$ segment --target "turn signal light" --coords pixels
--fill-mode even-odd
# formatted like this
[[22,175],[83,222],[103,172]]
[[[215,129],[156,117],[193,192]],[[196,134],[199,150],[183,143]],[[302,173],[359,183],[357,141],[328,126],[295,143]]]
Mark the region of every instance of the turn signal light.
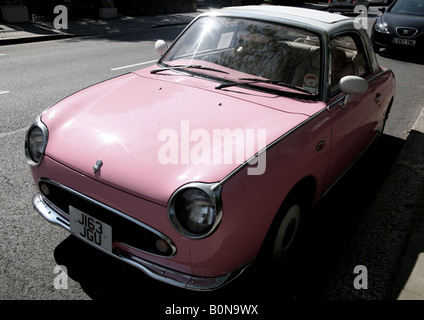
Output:
[[169,244],[165,241],[166,240],[160,239],[156,241],[156,246],[157,250],[163,253],[169,252],[167,251],[171,249],[170,248]]

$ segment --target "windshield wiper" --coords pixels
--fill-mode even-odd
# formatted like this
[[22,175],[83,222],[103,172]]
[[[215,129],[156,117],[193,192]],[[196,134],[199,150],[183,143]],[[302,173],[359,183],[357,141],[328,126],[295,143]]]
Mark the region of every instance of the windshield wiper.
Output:
[[188,68],[191,69],[200,69],[202,70],[213,71],[228,74],[230,74],[228,72],[212,68],[206,67],[199,65],[175,65],[173,66],[156,69],[150,71],[151,74],[155,74],[162,71],[171,70]]
[[311,92],[302,88],[289,84],[273,80],[268,79],[250,78],[239,78],[238,80],[244,81],[242,82],[236,82],[224,83],[219,85],[214,88],[217,89],[221,89],[233,86],[245,85],[248,84],[260,83],[264,83],[282,86],[286,87],[306,93],[311,94]]

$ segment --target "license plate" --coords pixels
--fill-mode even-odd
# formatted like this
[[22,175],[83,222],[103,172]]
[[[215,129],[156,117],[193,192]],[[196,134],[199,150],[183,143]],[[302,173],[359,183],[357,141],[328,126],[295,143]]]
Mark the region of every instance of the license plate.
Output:
[[92,217],[86,213],[79,210],[69,205],[70,223],[70,229],[72,233],[78,237],[83,239],[97,247],[103,248],[105,250],[112,252],[112,230],[111,226],[99,220]]
[[413,46],[417,45],[416,44],[416,40],[411,40],[398,38],[394,38],[393,41],[393,43],[398,44]]

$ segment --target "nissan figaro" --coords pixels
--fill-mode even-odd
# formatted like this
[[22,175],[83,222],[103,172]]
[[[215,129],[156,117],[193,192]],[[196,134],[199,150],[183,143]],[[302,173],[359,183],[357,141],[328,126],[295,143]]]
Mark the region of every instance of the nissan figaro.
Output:
[[29,129],[25,141],[25,152],[37,190],[32,200],[36,211],[51,223],[62,227],[97,249],[139,269],[152,278],[183,288],[195,290],[213,290],[229,282],[255,261],[276,265],[285,261],[292,248],[304,217],[382,132],[395,96],[395,78],[392,71],[379,65],[366,30],[359,28],[352,18],[309,9],[280,6],[262,5],[225,8],[201,14],[191,22],[170,46],[159,40],[155,48],[161,56],[155,65],[99,83],[67,97],[44,111]]

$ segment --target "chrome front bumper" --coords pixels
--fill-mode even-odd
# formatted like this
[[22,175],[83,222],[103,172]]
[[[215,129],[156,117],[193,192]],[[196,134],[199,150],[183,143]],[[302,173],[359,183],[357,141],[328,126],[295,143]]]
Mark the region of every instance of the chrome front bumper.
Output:
[[[93,246],[97,249],[117,259],[135,267],[142,271],[147,275],[152,278],[171,285],[187,289],[201,291],[208,291],[220,288],[234,279],[242,273],[253,261],[253,260],[239,267],[228,274],[217,277],[199,277],[179,272],[174,270],[168,269],[140,258],[127,252],[120,250],[116,250],[111,252],[95,246],[91,243],[81,238],[80,239]],[[70,224],[50,205],[44,200],[41,193],[36,193],[33,198],[32,202],[34,207],[38,213],[51,223],[60,226],[70,232]]]

